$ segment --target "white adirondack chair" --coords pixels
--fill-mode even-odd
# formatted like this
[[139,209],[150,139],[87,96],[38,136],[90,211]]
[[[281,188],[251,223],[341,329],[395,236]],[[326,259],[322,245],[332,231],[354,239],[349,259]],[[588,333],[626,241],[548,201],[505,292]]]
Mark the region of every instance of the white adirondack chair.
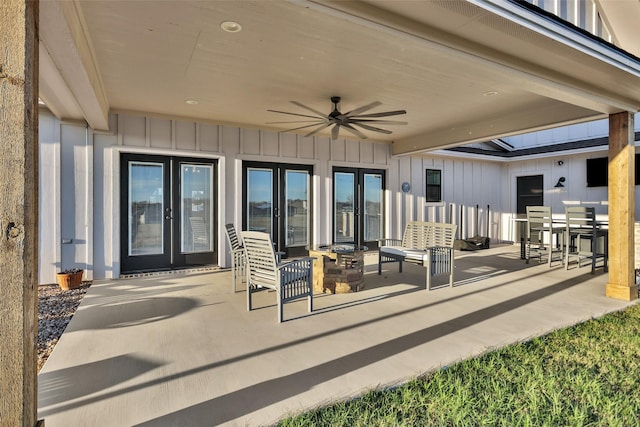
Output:
[[231,250],[232,272],[232,288],[233,292],[237,292],[236,283],[238,279],[243,280],[246,278],[246,273],[245,266],[246,262],[244,250],[242,244],[237,235],[235,228],[233,224],[226,224],[225,227],[226,236]]
[[283,306],[286,302],[306,297],[308,298],[308,309],[311,313],[313,309],[313,258],[307,257],[286,262],[278,263],[276,253],[269,234],[260,232],[242,231],[243,246],[246,255],[247,283],[247,310],[252,311],[252,294],[262,288],[272,289],[276,291],[278,310],[278,322],[283,322]]

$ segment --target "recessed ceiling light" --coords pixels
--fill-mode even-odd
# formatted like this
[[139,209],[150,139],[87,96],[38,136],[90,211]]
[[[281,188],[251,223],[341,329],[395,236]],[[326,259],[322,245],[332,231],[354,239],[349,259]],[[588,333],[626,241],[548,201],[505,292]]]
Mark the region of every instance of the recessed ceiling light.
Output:
[[240,32],[242,28],[242,27],[239,23],[232,21],[225,21],[220,24],[220,26],[224,31],[233,33]]
[[494,96],[498,94],[498,91],[488,91],[483,93],[484,96]]
[[186,100],[185,103],[189,105],[197,105],[199,102],[196,100]]

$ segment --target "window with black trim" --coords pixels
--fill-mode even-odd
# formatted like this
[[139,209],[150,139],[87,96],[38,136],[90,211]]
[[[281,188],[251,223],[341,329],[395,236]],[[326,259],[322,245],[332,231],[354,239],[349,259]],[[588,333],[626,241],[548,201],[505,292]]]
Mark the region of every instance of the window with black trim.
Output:
[[438,169],[426,169],[426,179],[425,194],[427,203],[440,202],[442,201],[442,171]]

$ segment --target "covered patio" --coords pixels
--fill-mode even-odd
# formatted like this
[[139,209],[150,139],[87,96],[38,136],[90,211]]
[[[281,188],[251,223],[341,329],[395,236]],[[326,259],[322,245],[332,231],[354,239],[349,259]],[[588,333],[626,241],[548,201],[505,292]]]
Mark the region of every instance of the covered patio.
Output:
[[[3,271],[0,334],[8,345],[2,353],[1,411],[11,425],[36,425],[35,413],[52,425],[264,424],[285,414],[391,383],[491,348],[625,306],[639,295],[633,274],[635,209],[634,162],[634,115],[640,110],[640,59],[621,48],[516,1],[488,0],[401,2],[342,2],[317,0],[209,2],[195,1],[138,2],[5,0],[0,21],[5,58],[0,66],[3,123],[0,138],[7,146],[1,155],[5,244],[0,259]],[[455,288],[423,292],[423,269],[380,277],[368,270],[366,291],[349,296],[318,296],[312,316],[292,303],[284,316],[300,318],[277,326],[273,307],[246,314],[242,294],[228,294],[229,272],[119,280],[121,272],[170,269],[194,239],[174,218],[182,200],[169,198],[179,185],[180,160],[202,168],[210,175],[206,211],[192,206],[187,212],[208,212],[208,250],[204,264],[228,267],[229,259],[222,229],[227,222],[246,230],[246,171],[260,161],[307,172],[307,245],[336,241],[333,176],[347,169],[373,170],[386,180],[379,203],[383,208],[378,237],[398,237],[406,221],[433,219],[444,203],[491,205],[497,231],[516,207],[513,188],[518,171],[507,172],[501,163],[453,161],[429,155],[434,150],[609,118],[607,207],[610,227],[609,275],[525,265],[508,249],[460,255]],[[96,280],[36,385],[34,333],[36,288],[63,269],[83,267],[87,278]],[[136,162],[164,171],[155,195],[167,196],[155,219],[129,214],[127,171]],[[342,96],[344,112],[370,108],[373,119],[380,110],[406,111],[405,124],[386,131],[366,129],[353,133],[349,122],[331,115],[330,98]],[[161,266],[126,265],[133,222],[163,231]],[[444,179],[442,198],[434,206],[426,201],[426,170],[440,170]],[[312,110],[315,128],[282,123],[278,111],[293,115]],[[273,211],[273,224],[282,245],[288,232]],[[558,169],[540,163],[549,183]],[[619,28],[637,28],[622,18]],[[285,194],[273,185],[270,194]]]
[[378,276],[375,252],[366,256],[365,290],[349,294],[316,294],[314,313],[308,314],[305,300],[285,305],[285,322],[277,325],[274,293],[257,293],[256,311],[246,312],[246,292],[230,293],[230,271],[97,281],[92,286],[39,376],[38,415],[49,426],[90,425],[112,426],[133,425],[267,425],[285,416],[341,399],[348,399],[373,388],[397,385],[423,373],[496,348],[627,307],[631,303],[608,298],[601,291],[609,276],[600,271],[591,276],[589,267],[564,269],[558,262],[550,269],[546,263],[524,263],[516,245],[502,245],[477,252],[456,252],[455,286],[449,289],[446,277],[435,281],[444,287],[427,292],[424,288],[424,268],[408,264],[400,274],[394,264]]

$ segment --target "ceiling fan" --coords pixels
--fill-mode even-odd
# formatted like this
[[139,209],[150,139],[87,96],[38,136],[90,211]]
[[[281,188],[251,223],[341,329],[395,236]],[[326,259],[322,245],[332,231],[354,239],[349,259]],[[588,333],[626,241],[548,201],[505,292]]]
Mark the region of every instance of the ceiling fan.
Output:
[[290,101],[291,103],[308,111],[314,113],[314,115],[294,113],[290,112],[274,110],[267,110],[267,111],[307,118],[303,120],[278,122],[269,122],[266,124],[303,123],[308,123],[305,125],[281,131],[284,132],[297,130],[314,127],[311,131],[304,136],[309,137],[332,125],[331,134],[331,139],[334,140],[338,138],[338,134],[341,127],[362,139],[367,139],[367,137],[359,128],[366,130],[387,134],[391,134],[391,131],[371,125],[406,125],[407,122],[391,120],[380,120],[377,118],[406,114],[406,110],[399,110],[383,112],[362,114],[382,104],[376,101],[345,113],[339,112],[339,104],[342,98],[338,96],[334,96],[330,98],[333,105],[333,111],[327,115],[321,112],[296,101]]

